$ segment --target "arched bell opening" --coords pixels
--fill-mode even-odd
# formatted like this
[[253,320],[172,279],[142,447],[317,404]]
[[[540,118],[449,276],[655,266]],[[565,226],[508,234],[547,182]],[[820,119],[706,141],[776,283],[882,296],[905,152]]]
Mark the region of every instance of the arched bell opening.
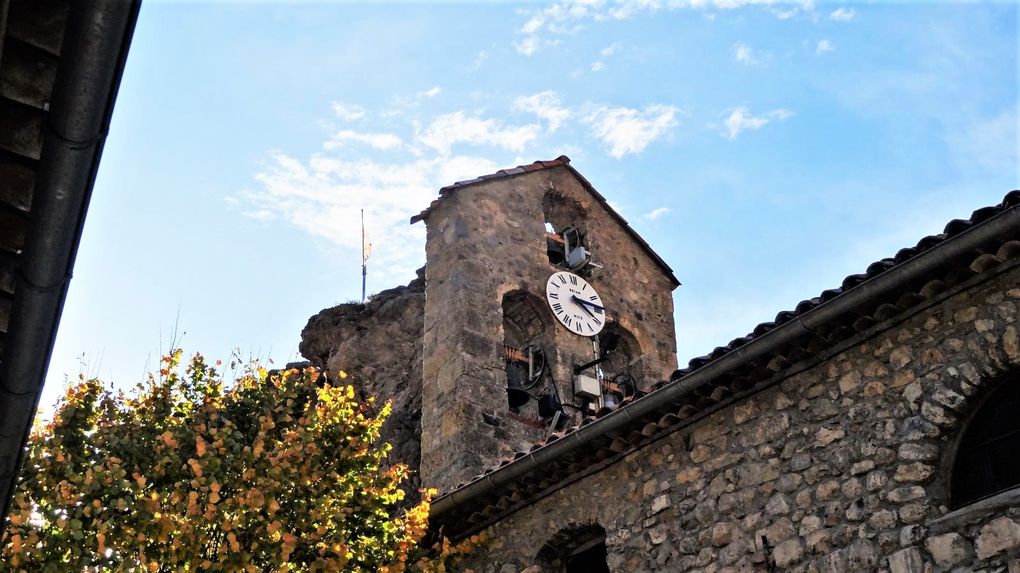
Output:
[[504,357],[506,366],[508,407],[517,413],[531,401],[533,393],[541,387],[549,371],[548,357],[544,340],[552,325],[548,318],[544,303],[537,297],[523,290],[517,290],[504,294],[502,304],[504,343]]

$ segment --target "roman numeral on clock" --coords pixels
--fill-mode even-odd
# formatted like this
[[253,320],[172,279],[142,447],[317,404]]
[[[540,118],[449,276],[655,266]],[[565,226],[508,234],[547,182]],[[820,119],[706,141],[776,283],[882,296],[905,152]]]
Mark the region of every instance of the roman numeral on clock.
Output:
[[561,314],[563,312],[563,308],[561,304],[559,303],[555,303],[551,306],[557,314]]

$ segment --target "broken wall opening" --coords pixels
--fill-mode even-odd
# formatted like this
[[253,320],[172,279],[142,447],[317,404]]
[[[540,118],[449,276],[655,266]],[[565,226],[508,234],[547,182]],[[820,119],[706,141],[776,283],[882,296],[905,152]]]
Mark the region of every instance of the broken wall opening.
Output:
[[543,197],[543,212],[545,221],[547,254],[550,264],[571,268],[579,267],[585,256],[588,211],[578,202],[565,196],[556,190],[548,190]]

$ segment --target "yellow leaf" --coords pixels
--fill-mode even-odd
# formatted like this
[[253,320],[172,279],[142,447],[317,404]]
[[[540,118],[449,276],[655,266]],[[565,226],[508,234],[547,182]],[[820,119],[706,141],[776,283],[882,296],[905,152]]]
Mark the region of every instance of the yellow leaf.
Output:
[[203,439],[199,435],[196,439],[196,453],[200,456],[205,455],[206,451],[206,445]]

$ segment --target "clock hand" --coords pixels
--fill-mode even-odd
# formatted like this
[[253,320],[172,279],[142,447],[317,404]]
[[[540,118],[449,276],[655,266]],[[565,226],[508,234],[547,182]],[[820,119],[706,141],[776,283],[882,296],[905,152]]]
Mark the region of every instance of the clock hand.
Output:
[[589,306],[596,309],[604,312],[605,308],[602,306],[596,304],[589,301],[578,298],[576,295],[571,295],[571,299],[576,302],[583,305]]
[[[588,314],[593,318],[596,318],[594,314],[589,310],[585,304],[590,304],[574,295],[571,295],[571,300],[576,303]],[[592,305],[598,308],[602,308],[596,305]]]

